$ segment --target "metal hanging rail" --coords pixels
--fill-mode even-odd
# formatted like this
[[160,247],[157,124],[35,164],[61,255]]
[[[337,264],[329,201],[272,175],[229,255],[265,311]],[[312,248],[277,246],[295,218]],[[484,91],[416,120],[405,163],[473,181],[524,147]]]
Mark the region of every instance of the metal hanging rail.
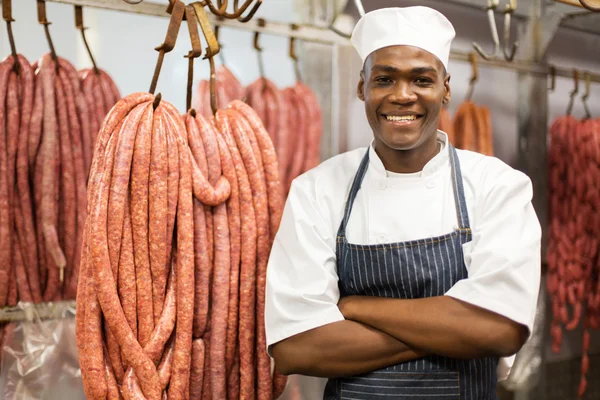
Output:
[[[349,40],[328,29],[306,25],[294,26],[285,23],[268,21],[263,25],[254,20],[244,23],[234,20],[219,20],[210,14],[211,23],[218,26],[258,33],[278,36],[291,37],[304,41],[329,45],[350,46]],[[133,6],[121,0],[45,0],[49,2],[62,3],[131,13],[136,14],[163,17],[170,17],[166,10],[166,5],[147,1]],[[519,72],[541,75],[549,75],[551,71],[551,66],[537,63],[497,60],[490,60],[478,59],[478,65],[513,70]],[[451,60],[469,62],[469,52],[452,51],[450,56]],[[555,66],[555,76],[573,78],[573,69]],[[600,83],[600,74],[590,72],[590,82]]]

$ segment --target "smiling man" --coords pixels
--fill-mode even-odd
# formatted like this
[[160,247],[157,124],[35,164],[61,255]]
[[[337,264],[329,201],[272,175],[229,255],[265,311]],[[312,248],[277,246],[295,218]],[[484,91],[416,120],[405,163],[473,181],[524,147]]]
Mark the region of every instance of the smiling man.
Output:
[[540,280],[540,226],[531,203],[532,188],[530,179],[497,159],[453,148],[445,133],[437,130],[441,107],[450,101],[449,51],[455,33],[451,24],[441,13],[426,7],[386,8],[366,14],[357,25],[351,40],[364,63],[357,95],[365,104],[365,112],[374,137],[371,146],[335,156],[293,181],[267,270],[266,328],[268,348],[280,372],[328,378],[324,399],[496,399],[496,381],[507,377],[515,355],[532,331]]

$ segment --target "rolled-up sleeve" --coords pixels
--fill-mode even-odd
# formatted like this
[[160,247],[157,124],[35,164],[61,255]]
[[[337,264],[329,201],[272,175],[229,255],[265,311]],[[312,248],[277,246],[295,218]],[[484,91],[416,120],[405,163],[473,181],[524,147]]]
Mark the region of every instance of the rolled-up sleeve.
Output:
[[458,282],[445,294],[447,295],[497,313],[527,327],[531,333],[533,326],[540,283],[541,267],[541,228],[532,204],[532,187],[530,179],[522,173],[497,163],[496,170],[485,175],[482,185],[486,187],[475,211],[476,224],[473,230],[472,241],[463,245],[465,263],[468,270],[468,278]]
[[279,230],[274,241],[267,268],[265,318],[267,347],[292,336],[331,323],[345,319],[337,307],[339,296],[335,249],[335,232],[331,232],[331,227],[322,216],[315,198],[305,183],[295,181],[287,198]]

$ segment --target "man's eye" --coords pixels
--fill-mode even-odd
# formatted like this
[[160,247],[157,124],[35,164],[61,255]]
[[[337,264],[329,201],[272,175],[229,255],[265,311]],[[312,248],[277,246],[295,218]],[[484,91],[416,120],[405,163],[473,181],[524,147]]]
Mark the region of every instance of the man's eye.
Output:
[[376,77],[375,80],[376,82],[381,83],[387,83],[391,82],[391,79],[388,77]]
[[429,78],[421,77],[416,79],[416,82],[420,84],[430,84],[434,82]]

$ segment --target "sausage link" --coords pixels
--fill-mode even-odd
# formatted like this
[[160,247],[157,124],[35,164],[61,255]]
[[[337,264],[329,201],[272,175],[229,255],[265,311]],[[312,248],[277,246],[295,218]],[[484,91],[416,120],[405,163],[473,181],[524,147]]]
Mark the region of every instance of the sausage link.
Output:
[[12,249],[11,215],[9,197],[10,190],[8,184],[9,180],[8,176],[9,168],[7,142],[6,115],[4,106],[8,87],[8,79],[14,64],[14,57],[7,57],[0,65],[0,106],[0,138],[0,306],[6,306],[9,289],[9,280],[12,274],[10,267],[12,259],[11,253]]
[[33,214],[31,188],[29,182],[28,138],[30,137],[35,85],[35,77],[33,69],[26,59],[20,54],[18,58],[20,69],[20,84],[22,93],[21,100],[21,114],[16,165],[17,184],[16,210],[16,221],[21,249],[28,249],[23,255],[33,302],[38,303],[42,301],[39,278],[38,256],[36,240],[35,225]]
[[43,113],[44,109],[42,89],[41,78],[41,74],[37,73],[35,77],[35,85],[34,102],[32,114],[30,122],[31,125],[29,135],[27,138],[28,154],[28,158],[29,166],[32,171],[35,163],[36,156],[38,152],[41,140],[42,132]]
[[[173,332],[175,326],[176,312],[176,278],[175,271],[172,267],[171,271],[164,306],[160,317],[157,323],[150,339],[144,348],[144,352],[152,361],[156,365],[158,365],[166,345]],[[134,371],[130,366],[125,375],[125,385],[134,388],[140,385],[131,385],[130,380],[137,380],[134,374]],[[159,366],[159,381],[162,391],[166,386],[163,380],[164,370],[161,375]]]
[[291,162],[289,174],[286,181],[282,181],[286,186],[286,191],[289,191],[293,180],[298,176],[304,172],[306,158],[309,150],[308,148],[308,144],[310,132],[309,112],[307,100],[295,87],[292,90],[294,94],[293,99],[298,115],[298,127],[296,132],[297,138],[295,150],[296,150]]
[[113,80],[108,73],[100,69],[100,73],[102,77],[108,84],[112,93],[112,104],[116,104],[121,98],[120,92],[119,92],[118,88]]
[[121,398],[119,389],[116,378],[111,366],[106,349],[104,349],[104,367],[107,379],[107,395],[106,400],[120,400]]
[[193,211],[191,165],[187,144],[184,139],[185,129],[176,132],[169,130],[170,135],[175,135],[179,150],[180,175],[177,217],[177,319],[175,345],[173,360],[172,376],[169,388],[169,397],[178,398],[185,398],[188,387],[191,358],[194,300],[194,274]]
[[17,286],[19,300],[25,302],[32,302],[32,296],[28,281],[24,263],[23,258],[23,254],[18,240],[14,240],[12,245],[14,245],[12,254],[13,256],[13,269],[15,270],[15,274]]
[[171,375],[174,343],[173,336],[169,339],[166,349],[162,356],[161,361],[158,368],[159,378],[163,392],[167,387],[169,383]]
[[[108,215],[108,224],[107,228],[109,257],[114,280],[118,279],[120,252],[124,241],[123,234],[123,230],[125,218],[125,210],[128,206],[128,194],[134,149],[137,134],[140,122],[140,118],[127,118],[125,123],[120,131],[115,132],[118,136],[117,147],[114,164],[112,168],[112,177],[110,185],[109,198],[109,204],[110,212]],[[142,115],[147,112],[150,105],[146,104],[141,104],[132,111],[134,115]]]
[[[235,350],[238,345],[239,315],[240,277],[241,243],[240,197],[236,171],[228,149],[224,148],[224,145],[220,145],[219,153],[220,154],[222,170],[225,178],[231,183],[231,194],[227,202],[227,209],[229,221],[230,244],[231,248],[230,253],[231,264],[230,277],[230,287],[226,347],[226,366],[228,373],[231,371]],[[238,390],[239,393],[239,354],[238,356]]]
[[211,337],[209,331],[203,338],[205,349],[204,372],[203,381],[202,396],[202,400],[213,400],[211,385],[211,371],[212,365],[210,359],[210,351],[205,350],[210,348]]
[[[282,182],[279,177],[279,170],[277,158],[275,150],[269,136],[257,115],[248,105],[240,101],[235,101],[229,106],[242,114],[250,125],[261,150],[267,187],[270,222],[270,237],[272,242],[279,226],[285,201],[283,193]],[[299,145],[298,149],[303,147]]]
[[241,260],[239,296],[239,335],[240,357],[240,392],[241,398],[252,399],[256,397],[255,390],[255,375],[254,371],[255,359],[255,339],[256,289],[256,262],[257,222],[253,205],[252,191],[245,167],[232,135],[228,118],[221,110],[216,116],[216,123],[220,134],[218,138],[219,148],[223,158],[227,158],[226,154],[228,153],[235,169],[238,182],[240,201],[241,235],[244,239],[241,243]]
[[103,96],[103,100],[104,109],[103,118],[108,113],[115,103],[113,89],[110,84],[109,80],[111,80],[105,72],[99,70],[98,81],[101,89],[99,93]]
[[280,161],[279,166],[279,175],[281,180],[286,182],[287,166],[289,156],[287,152],[288,148],[288,138],[289,134],[286,122],[288,111],[285,102],[276,86],[271,82],[267,80],[267,89],[264,93],[268,116],[267,117],[267,130],[276,137],[275,143],[277,156]]
[[72,145],[69,132],[70,128],[68,120],[66,99],[67,101],[67,94],[61,79],[57,76],[55,82],[55,89],[58,120],[60,151],[60,175],[62,193],[60,198],[61,214],[64,218],[64,253],[66,260],[66,267],[64,276],[69,277],[72,270],[75,257],[77,238],[77,187],[75,179],[75,170]]
[[322,113],[319,103],[319,101],[314,91],[305,84],[299,83],[297,86],[299,90],[299,94],[306,100],[308,109],[309,127],[307,139],[307,155],[305,164],[302,172],[312,169],[320,163],[320,144],[323,126]]
[[239,351],[235,353],[233,365],[229,373],[228,378],[228,389],[227,396],[228,400],[240,400],[240,364]]
[[194,199],[194,240],[195,262],[195,286],[194,309],[194,318],[193,337],[196,338],[202,337],[206,329],[208,321],[210,294],[210,279],[212,266],[211,266],[206,247],[207,243],[206,224],[204,206],[196,199]]
[[[253,195],[253,202],[256,215],[257,234],[259,238],[268,237],[269,217],[266,184],[261,178],[256,160],[252,152],[252,148],[248,139],[248,132],[251,132],[251,128],[244,118],[236,111],[232,109],[227,111],[233,135],[247,171]],[[272,399],[272,386],[270,360],[266,350],[266,340],[264,322],[265,290],[266,280],[266,268],[269,256],[270,246],[269,240],[258,240],[257,253],[256,306],[257,355],[258,375],[258,399]]]
[[[94,191],[96,197],[89,202],[92,204],[89,216],[89,224],[92,228],[90,236],[89,244],[98,298],[108,326],[117,339],[124,352],[126,362],[132,367],[140,381],[143,392],[149,399],[158,400],[162,397],[157,371],[153,363],[145,353],[131,331],[119,302],[118,295],[110,266],[106,232],[109,184],[112,173],[112,167],[115,155],[108,152],[103,164],[109,166],[98,172],[104,175],[100,178],[99,187]],[[140,119],[140,113],[131,113],[128,118]]]
[[97,138],[100,128],[100,122],[97,117],[96,110],[96,103],[94,89],[93,73],[89,72],[83,76],[82,81],[82,91],[84,95],[85,101],[89,115],[90,137],[86,139],[89,144],[88,150],[89,148],[92,153],[94,148],[94,143],[96,143]]
[[125,201],[124,219],[118,275],[118,292],[125,317],[135,337],[137,337],[137,300],[133,243],[130,208],[130,201],[128,197]]
[[166,246],[167,242],[168,195],[168,182],[167,141],[162,113],[164,108],[159,107],[155,110],[152,129],[152,143],[150,155],[149,192],[149,213],[151,217],[149,221],[148,239],[150,244],[149,254],[152,277],[152,289],[154,321],[157,322],[162,311],[167,283],[167,276],[164,272],[164,262],[169,253]]
[[99,126],[102,126],[106,113],[106,107],[103,94],[99,75],[91,72],[92,88],[94,96],[94,107],[91,112],[94,113]]
[[211,388],[213,397],[226,400],[226,369],[225,358],[229,300],[230,260],[230,247],[228,221],[226,204],[222,204],[214,208],[215,257],[213,271],[211,313],[211,333],[212,339],[210,344],[211,374]]
[[138,339],[141,346],[145,346],[150,337],[154,327],[154,318],[152,292],[152,276],[150,268],[148,235],[149,219],[148,211],[149,197],[149,179],[151,138],[153,115],[153,109],[147,108],[143,113],[135,140],[133,156],[133,164],[131,170],[131,202],[132,224],[136,277],[137,291]]
[[59,133],[57,128],[55,92],[54,82],[56,78],[56,66],[50,55],[46,53],[40,61],[40,74],[42,74],[42,87],[44,99],[43,136],[40,150],[45,164],[42,170],[41,187],[41,201],[40,208],[42,228],[48,254],[52,257],[48,260],[48,282],[43,297],[45,301],[53,300],[59,290],[60,280],[59,272],[64,270],[67,261],[58,241],[57,227],[58,211],[58,178],[60,163],[60,154]]
[[59,71],[59,77],[65,91],[66,108],[68,119],[68,138],[71,144],[73,161],[76,204],[75,212],[77,221],[76,228],[75,244],[71,261],[71,274],[66,278],[65,291],[66,298],[74,298],[76,291],[76,284],[78,279],[81,251],[81,244],[87,211],[86,185],[87,177],[81,137],[82,133],[82,127],[79,121],[76,105],[76,93],[71,81],[62,67]]
[[168,208],[167,217],[167,240],[165,266],[165,271],[170,271],[173,250],[172,245],[174,234],[174,228],[178,201],[179,179],[179,152],[177,144],[173,135],[167,135],[168,172],[167,183],[167,204]]
[[10,274],[8,292],[8,296],[6,305],[10,307],[16,306],[18,301],[18,293],[16,273],[16,269],[12,267],[10,269]]
[[86,182],[91,163],[93,148],[92,136],[98,133],[99,125],[92,134],[92,125],[90,109],[86,100],[86,96],[83,90],[83,86],[78,74],[73,65],[63,58],[59,57],[59,62],[62,71],[66,72],[70,84],[68,85],[71,89],[73,94],[73,98],[80,127],[80,137],[78,141],[81,145],[81,149],[84,168],[83,172]]
[[194,339],[192,346],[192,357],[190,378],[189,387],[189,400],[201,400],[202,398],[203,379],[204,375],[205,347],[202,339]]
[[16,160],[20,127],[21,111],[19,104],[19,91],[18,78],[16,72],[12,71],[9,76],[6,92],[6,143],[8,155],[8,171],[7,169],[8,178],[9,214],[10,212],[11,228],[14,220],[15,196]]

